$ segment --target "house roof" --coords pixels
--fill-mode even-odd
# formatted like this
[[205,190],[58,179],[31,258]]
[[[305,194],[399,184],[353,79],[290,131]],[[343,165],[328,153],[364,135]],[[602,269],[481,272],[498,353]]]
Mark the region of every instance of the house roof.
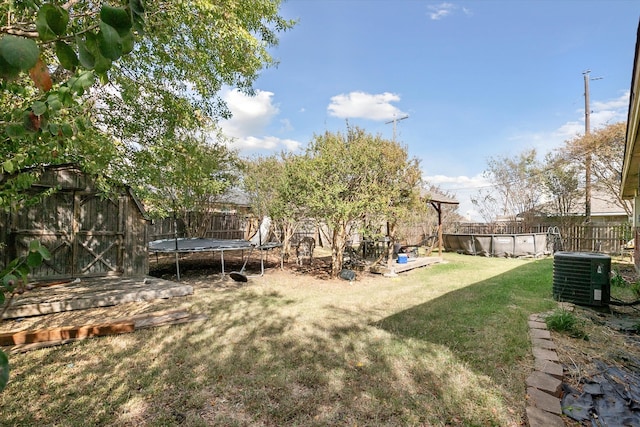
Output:
[[218,196],[216,196],[215,201],[216,203],[232,205],[246,207],[251,207],[251,202],[248,194],[240,189],[235,187],[230,188],[224,193]]
[[632,75],[628,116],[624,159],[622,173],[621,187],[620,189],[622,198],[627,199],[631,199],[638,195],[640,186],[640,136],[638,131],[640,124],[640,22],[639,24],[636,41],[636,45]]
[[[591,198],[591,216],[597,217],[610,216],[626,216],[628,215],[624,208],[617,203],[612,194],[594,186]],[[584,215],[585,209],[585,199],[583,197],[577,199],[573,205],[573,208],[569,215],[574,216],[580,216]],[[549,215],[557,214],[555,208],[551,202],[545,204],[541,207],[540,212]]]

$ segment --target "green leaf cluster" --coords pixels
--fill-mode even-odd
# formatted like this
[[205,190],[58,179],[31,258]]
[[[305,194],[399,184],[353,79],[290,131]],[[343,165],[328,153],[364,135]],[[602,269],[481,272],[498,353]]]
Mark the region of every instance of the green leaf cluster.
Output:
[[[87,93],[94,85],[98,76],[102,82],[107,82],[107,73],[115,62],[134,48],[134,34],[141,31],[145,12],[141,0],[128,0],[118,7],[98,2],[71,2],[60,5],[54,2],[40,3],[31,1],[0,5],[0,25],[5,34],[0,36],[0,103],[4,106],[0,112],[0,152],[5,160],[0,165],[0,172],[8,175],[0,184],[0,207],[7,209],[11,203],[20,203],[24,198],[23,190],[29,187],[38,173],[22,170],[46,164],[77,162],[87,169],[101,169],[114,158],[104,155],[115,151],[109,149],[95,150],[95,142],[87,137],[97,135],[93,122],[95,118]],[[104,143],[104,137],[98,137],[98,141]]]
[[[73,15],[62,6],[52,3],[45,3],[38,7],[33,3],[31,9],[35,10],[34,25],[40,47],[33,38],[33,32],[25,31],[14,31],[25,35],[4,35],[0,41],[0,77],[4,79],[14,79],[22,72],[31,70],[41,55],[45,55],[45,51],[52,43],[59,64],[66,69],[73,71],[79,65],[88,70],[94,70],[99,74],[104,74],[111,67],[111,63],[132,50],[134,46],[134,31],[142,28],[144,10],[141,0],[130,0],[124,7],[117,7],[102,5],[94,23],[86,19],[83,10],[74,11]],[[17,24],[13,30],[22,29]],[[8,22],[7,28],[11,28],[12,23]]]
[[[13,295],[17,293],[23,293],[27,288],[28,275],[32,269],[39,267],[45,260],[49,260],[51,257],[49,250],[38,241],[34,240],[29,243],[29,249],[26,255],[17,258],[10,262],[0,273],[0,308],[0,318],[10,303]],[[0,350],[0,392],[6,388],[9,378],[9,362],[5,353]]]
[[[0,29],[13,32],[0,38],[17,37],[37,47],[36,65],[23,63],[22,71],[32,71],[43,63],[47,69],[31,81],[25,72],[0,80],[0,102],[9,107],[1,111],[0,128],[5,145],[0,149],[8,160],[5,171],[46,164],[76,162],[85,170],[99,171],[132,185],[136,191],[148,194],[153,206],[166,206],[158,197],[186,184],[177,174],[159,174],[163,164],[172,165],[170,158],[185,156],[181,149],[197,140],[203,153],[213,144],[219,165],[225,165],[231,153],[224,153],[215,121],[230,115],[219,93],[223,86],[236,87],[251,93],[251,85],[263,67],[275,64],[268,49],[277,43],[276,34],[291,27],[293,23],[278,16],[279,0],[209,0],[190,2],[125,0],[117,2],[79,0],[65,3],[54,2],[40,3],[27,1],[11,6],[0,5]],[[1,206],[6,207],[8,199],[17,200],[21,186],[5,181],[5,188],[0,188]],[[193,168],[193,177],[204,173],[200,165],[216,165],[214,161],[202,162],[198,153],[184,170]],[[193,179],[193,193],[200,193],[212,185],[211,179]],[[227,174],[210,169],[206,175],[220,178],[213,195],[226,185]],[[44,89],[34,81],[52,79],[51,89]]]

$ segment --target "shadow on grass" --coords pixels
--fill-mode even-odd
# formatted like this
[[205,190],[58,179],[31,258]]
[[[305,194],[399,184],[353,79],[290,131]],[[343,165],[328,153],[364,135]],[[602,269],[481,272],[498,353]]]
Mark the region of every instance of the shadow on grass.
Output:
[[[511,392],[520,391],[523,376],[529,373],[511,372],[513,367],[530,357],[530,344],[527,321],[530,314],[549,310],[555,306],[552,296],[552,259],[543,259],[525,265],[497,276],[445,294],[439,297],[388,317],[375,325],[399,337],[415,339],[444,346],[477,372],[487,375],[510,388]],[[515,383],[509,386],[513,374],[517,376]]]
[[[542,279],[530,283],[541,267],[536,262],[505,274],[444,295],[371,324],[371,313],[334,307],[331,318],[310,322],[300,321],[301,313],[289,309],[296,302],[276,292],[264,293],[251,287],[234,292],[198,294],[192,310],[210,316],[205,322],[140,331],[133,334],[92,340],[54,349],[46,349],[15,357],[10,387],[0,397],[0,409],[6,425],[188,425],[192,426],[223,425],[506,425],[519,419],[504,403],[491,369],[482,365],[496,362],[508,374],[513,361],[526,356],[527,347],[520,338],[528,313],[548,308],[549,304]],[[490,356],[478,350],[484,346],[505,348],[489,350]]]

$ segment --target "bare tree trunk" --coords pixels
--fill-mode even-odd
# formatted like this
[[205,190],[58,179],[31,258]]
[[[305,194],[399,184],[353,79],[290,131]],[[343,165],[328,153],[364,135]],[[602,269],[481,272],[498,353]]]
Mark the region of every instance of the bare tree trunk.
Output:
[[344,224],[341,224],[333,229],[332,255],[331,272],[331,278],[336,278],[339,274],[342,269],[343,265],[343,259],[344,249],[346,241],[346,228]]
[[389,239],[387,251],[387,265],[390,270],[392,268],[393,258],[393,254],[396,241],[397,223],[398,222],[394,221],[387,224],[389,225],[388,229],[388,235]]
[[297,229],[296,223],[292,223],[291,221],[283,220],[281,224],[282,224],[282,248],[283,260],[287,263],[291,255],[291,241],[294,234]]

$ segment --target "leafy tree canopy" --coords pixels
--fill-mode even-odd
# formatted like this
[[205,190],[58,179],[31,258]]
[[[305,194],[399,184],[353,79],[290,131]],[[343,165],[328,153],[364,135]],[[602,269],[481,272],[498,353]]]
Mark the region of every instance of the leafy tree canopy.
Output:
[[483,199],[479,196],[478,201],[482,200],[497,203],[501,210],[501,215],[515,218],[516,215],[529,212],[536,208],[541,198],[541,182],[540,165],[536,158],[536,149],[528,149],[513,157],[503,156],[492,157],[488,161],[488,168],[483,175],[494,185],[496,195]]
[[632,214],[630,204],[622,199],[620,193],[622,162],[623,164],[626,136],[626,122],[617,122],[595,130],[585,135],[580,135],[566,142],[562,150],[566,159],[583,171],[587,156],[591,157],[592,184],[594,188],[604,192],[616,205],[625,210],[628,215]]
[[[148,0],[102,1],[70,0],[43,4],[35,1],[3,2],[0,6],[0,64],[2,69],[0,130],[2,134],[4,161],[1,172],[9,174],[23,167],[73,161],[92,173],[99,171],[125,181],[140,190],[163,187],[178,188],[183,182],[170,180],[175,174],[168,173],[159,180],[157,170],[174,168],[173,157],[191,155],[192,159],[182,173],[193,173],[191,182],[204,184],[209,190],[220,191],[228,180],[227,172],[235,167],[233,157],[216,131],[216,120],[230,115],[218,93],[225,84],[249,92],[260,70],[276,63],[267,50],[277,44],[277,34],[294,24],[278,16],[279,0],[230,0],[188,1]],[[3,205],[31,181],[17,176],[3,181],[0,196]],[[205,162],[205,157],[219,154],[217,161]],[[216,166],[222,169],[204,171],[204,165]]]
[[413,200],[417,201],[420,187],[420,173],[417,160],[408,157],[406,148],[393,141],[386,140],[379,136],[374,136],[357,127],[348,129],[346,134],[327,132],[321,135],[316,135],[309,145],[305,154],[296,159],[293,166],[296,172],[292,177],[292,185],[300,190],[294,194],[299,198],[296,203],[307,208],[311,217],[324,220],[333,231],[332,242],[332,277],[336,277],[342,268],[342,256],[349,229],[363,222],[393,220],[392,216],[409,208],[405,205]]

